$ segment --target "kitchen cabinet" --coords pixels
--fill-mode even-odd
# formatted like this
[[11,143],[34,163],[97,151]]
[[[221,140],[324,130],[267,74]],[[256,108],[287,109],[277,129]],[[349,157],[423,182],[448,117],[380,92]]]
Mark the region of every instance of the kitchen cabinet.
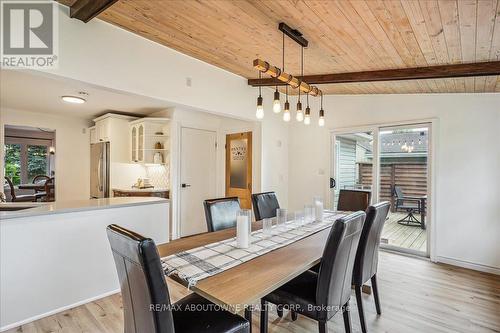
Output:
[[167,164],[169,152],[169,118],[154,118],[150,117],[140,119],[130,122],[130,159],[133,163],[154,164]]
[[89,128],[90,142],[92,144],[96,143],[98,142],[97,137],[97,132],[95,126]]

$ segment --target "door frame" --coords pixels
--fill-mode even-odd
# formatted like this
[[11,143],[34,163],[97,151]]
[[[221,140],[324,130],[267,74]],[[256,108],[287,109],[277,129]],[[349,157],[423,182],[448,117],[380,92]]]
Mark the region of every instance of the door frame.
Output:
[[[334,136],[337,135],[368,131],[373,131],[374,135],[374,146],[373,180],[372,185],[375,191],[372,195],[372,202],[377,202],[379,193],[379,181],[380,175],[379,160],[379,136],[380,128],[387,128],[405,126],[412,126],[420,124],[425,125],[429,127],[428,165],[428,172],[427,176],[428,190],[426,227],[427,237],[427,249],[426,254],[432,262],[436,262],[436,240],[437,236],[436,217],[436,172],[438,164],[437,156],[438,154],[438,132],[439,120],[436,118],[424,118],[422,119],[414,119],[382,123],[377,123],[365,125],[349,127],[335,128],[330,129],[329,143],[328,147],[330,156],[328,160],[330,164],[330,177],[335,176],[335,164],[336,153]],[[423,256],[420,251],[411,250],[384,244],[379,245],[388,250],[396,250],[401,253]],[[326,184],[326,193],[328,193],[328,202],[329,207],[333,207],[331,191],[328,184]]]

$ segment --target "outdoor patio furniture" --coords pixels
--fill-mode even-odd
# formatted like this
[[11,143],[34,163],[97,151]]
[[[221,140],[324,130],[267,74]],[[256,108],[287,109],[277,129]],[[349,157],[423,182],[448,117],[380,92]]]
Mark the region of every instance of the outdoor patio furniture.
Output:
[[[418,226],[425,230],[425,212],[426,196],[405,196],[400,186],[394,186],[394,196],[396,197],[395,206],[395,211],[406,211],[407,215],[403,218],[397,221],[399,224],[411,226]],[[420,221],[414,214],[420,214],[421,216]]]

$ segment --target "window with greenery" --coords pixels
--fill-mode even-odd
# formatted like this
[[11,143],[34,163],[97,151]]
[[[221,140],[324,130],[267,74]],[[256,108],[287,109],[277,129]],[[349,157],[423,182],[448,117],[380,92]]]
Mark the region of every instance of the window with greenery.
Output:
[[21,144],[5,144],[5,172],[6,176],[10,178],[15,186],[21,183]]
[[29,145],[27,147],[27,168],[28,182],[32,182],[34,177],[38,175],[47,175],[48,173],[47,166],[48,168],[47,158],[48,148],[47,146]]

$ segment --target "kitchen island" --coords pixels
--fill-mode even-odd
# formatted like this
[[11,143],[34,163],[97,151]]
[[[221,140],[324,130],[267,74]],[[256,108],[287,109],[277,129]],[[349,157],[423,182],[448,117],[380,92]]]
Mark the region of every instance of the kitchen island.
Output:
[[114,223],[151,238],[158,244],[167,243],[169,238],[169,200],[149,197],[122,197],[118,198],[94,199],[74,201],[60,201],[48,203],[0,203],[0,331],[115,293],[120,289],[112,254],[106,235],[106,226]]

